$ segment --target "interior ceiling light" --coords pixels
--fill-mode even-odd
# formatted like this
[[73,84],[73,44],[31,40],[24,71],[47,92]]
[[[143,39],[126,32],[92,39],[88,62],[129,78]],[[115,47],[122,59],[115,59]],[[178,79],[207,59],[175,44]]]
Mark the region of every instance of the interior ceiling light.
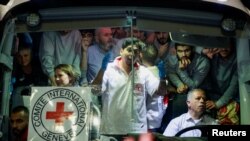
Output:
[[223,35],[228,36],[232,36],[232,37],[236,35],[237,24],[235,19],[231,17],[226,16],[226,17],[223,18],[221,22],[221,31]]
[[26,23],[28,27],[28,28],[32,29],[36,29],[40,26],[41,20],[41,18],[39,14],[37,13],[31,13],[27,15],[26,19]]
[[219,2],[226,2],[228,0],[216,0]]
[[236,30],[236,21],[234,19],[230,18],[224,18],[221,23],[221,26],[224,31],[232,32]]

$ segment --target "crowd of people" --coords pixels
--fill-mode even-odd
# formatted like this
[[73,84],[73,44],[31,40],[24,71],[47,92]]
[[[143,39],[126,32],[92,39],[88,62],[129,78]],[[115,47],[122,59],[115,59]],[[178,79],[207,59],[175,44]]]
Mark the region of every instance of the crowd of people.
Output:
[[[97,92],[99,95],[98,103],[101,105],[102,115],[100,131],[102,140],[109,139],[111,136],[117,140],[129,139],[127,133],[136,133],[141,134],[155,132],[168,136],[174,136],[177,132],[186,127],[197,125],[222,124],[223,125],[227,124],[234,125],[239,124],[239,97],[237,69],[235,49],[235,43],[233,39],[230,40],[230,46],[227,48],[214,48],[198,47],[194,45],[186,43],[174,42],[171,40],[168,32],[156,32],[142,31],[133,26],[133,33],[127,32],[131,29],[104,27],[96,29],[70,30],[45,32],[41,33],[41,40],[39,43],[39,53],[36,54],[32,52],[35,47],[33,43],[27,43],[18,36],[15,38],[20,38],[17,44],[18,48],[15,55],[13,74],[13,99],[17,99],[16,95],[23,95],[17,91],[20,87],[42,86],[77,87],[92,85],[100,85],[101,89]],[[28,114],[28,108],[22,107],[24,105],[16,105],[11,108],[13,111],[10,116],[11,126],[15,135],[21,134],[25,136],[27,134]],[[200,132],[193,130],[182,135],[184,136],[201,136]],[[22,118],[23,123],[19,127],[17,123],[17,118]],[[233,115],[228,108],[235,108]]]

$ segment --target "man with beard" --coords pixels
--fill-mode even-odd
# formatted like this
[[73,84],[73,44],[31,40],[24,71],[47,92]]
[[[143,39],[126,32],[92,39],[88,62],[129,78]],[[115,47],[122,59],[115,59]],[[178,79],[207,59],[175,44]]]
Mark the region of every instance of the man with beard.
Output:
[[111,52],[111,60],[115,57],[119,55],[119,50],[120,49],[116,48],[112,35],[112,31],[110,27],[102,27],[95,30],[95,43],[88,48],[87,51],[87,79],[89,83],[91,83],[97,75],[97,74],[101,67],[104,56],[109,52]]
[[169,106],[170,110],[173,110],[169,113],[172,113],[172,118],[173,118],[180,115],[180,114],[184,113],[187,108],[185,104],[187,91],[196,88],[202,88],[202,84],[208,73],[210,68],[209,60],[205,57],[194,52],[194,47],[186,44],[179,43],[175,43],[176,55],[170,56],[172,57],[167,60],[168,76],[171,83],[175,88],[176,86],[176,93],[175,93],[172,101],[170,101]]
[[158,51],[158,59],[157,61],[161,60],[165,60],[167,56],[167,55],[171,54],[174,55],[176,54],[175,50],[173,46],[171,46],[171,41],[169,35],[169,33],[167,32],[155,32],[155,38],[154,45],[157,47]]
[[120,140],[129,133],[146,133],[148,128],[147,119],[146,112],[147,114],[146,105],[146,94],[153,95],[153,94],[166,95],[166,81],[160,81],[160,79],[156,77],[146,68],[138,63],[141,51],[145,45],[144,43],[135,38],[127,38],[124,42],[121,49],[120,54],[121,56],[117,57],[113,62],[108,64],[106,70],[100,70],[104,72],[102,82],[102,115],[101,126],[100,131],[102,135],[101,140],[107,139],[111,136],[117,138],[115,139]]
[[[166,136],[174,136],[180,131],[185,128],[197,125],[209,125],[218,124],[215,122],[217,121],[212,118],[204,114],[204,113],[206,109],[206,99],[205,92],[201,89],[193,89],[187,94],[187,98],[186,103],[188,108],[188,112],[181,115],[171,120],[164,132],[163,135]],[[186,132],[181,135],[181,137],[200,137],[201,135],[201,131],[199,130],[191,130],[187,132]]]
[[12,110],[10,118],[10,121],[12,132],[14,136],[12,136],[12,140],[10,141],[27,141],[28,133],[29,116],[29,112],[27,108],[23,106],[17,106]]

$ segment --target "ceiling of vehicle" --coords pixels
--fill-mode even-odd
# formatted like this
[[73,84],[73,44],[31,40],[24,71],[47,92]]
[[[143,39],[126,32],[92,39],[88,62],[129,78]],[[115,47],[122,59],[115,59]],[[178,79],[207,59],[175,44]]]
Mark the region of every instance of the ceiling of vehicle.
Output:
[[[238,24],[236,34],[237,37],[241,37],[245,35],[242,32],[246,22],[246,14],[238,9],[226,6],[195,0],[170,0],[166,1],[156,0],[154,2],[150,1],[141,2],[141,0],[128,0],[124,1],[116,0],[109,1],[97,0],[86,0],[82,1],[78,0],[31,0],[32,2],[24,5],[15,7],[9,15],[12,17],[18,16],[16,32],[33,32],[68,29],[73,29],[94,28],[104,26],[129,26],[127,17],[136,17],[135,24],[139,29],[147,30],[162,31],[187,33],[192,34],[212,36],[225,36],[221,31],[221,21],[225,15],[231,16],[237,20]],[[30,12],[38,12],[42,18],[42,25],[38,29],[32,30],[28,29],[25,21],[27,14],[20,15],[20,13],[28,13]],[[237,14],[237,17],[233,16]]]
[[250,1],[248,0],[241,0],[244,5],[249,9],[250,9]]

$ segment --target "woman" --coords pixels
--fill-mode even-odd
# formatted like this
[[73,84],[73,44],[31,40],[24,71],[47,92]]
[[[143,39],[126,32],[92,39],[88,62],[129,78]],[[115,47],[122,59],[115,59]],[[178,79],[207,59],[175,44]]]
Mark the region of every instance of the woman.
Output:
[[77,83],[78,76],[74,70],[74,69],[71,65],[67,64],[61,64],[57,65],[54,69],[55,73],[55,77],[56,85],[59,86],[75,86],[79,85]]

